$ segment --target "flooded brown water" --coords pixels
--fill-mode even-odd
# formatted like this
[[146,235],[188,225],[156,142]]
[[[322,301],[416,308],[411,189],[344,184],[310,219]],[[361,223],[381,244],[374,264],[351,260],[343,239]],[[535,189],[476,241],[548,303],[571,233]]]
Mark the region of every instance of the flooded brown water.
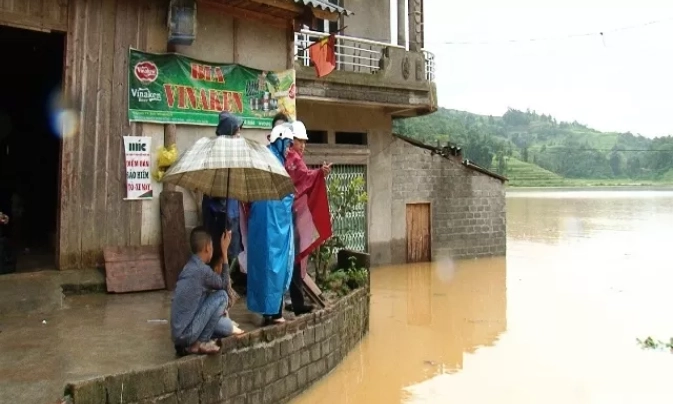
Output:
[[522,192],[508,193],[508,256],[500,258],[378,268],[372,272],[371,334],[335,370],[293,404],[427,403],[564,404],[673,403],[673,389],[668,385],[673,371],[673,354],[641,350],[635,338],[651,335],[664,340],[673,335],[673,321],[670,314],[673,303],[673,266],[670,253],[673,249],[673,191],[614,191]]

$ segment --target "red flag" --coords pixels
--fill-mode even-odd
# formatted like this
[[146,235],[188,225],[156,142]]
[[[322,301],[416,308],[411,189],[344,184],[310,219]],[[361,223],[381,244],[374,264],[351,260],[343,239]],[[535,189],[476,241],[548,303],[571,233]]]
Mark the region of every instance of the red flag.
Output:
[[300,250],[297,256],[297,262],[309,256],[313,250],[317,248],[328,239],[332,236],[331,220],[325,178],[321,175],[316,177],[316,180],[312,188],[307,194],[300,197],[295,201],[294,207],[296,214],[296,227],[299,237],[299,246]]
[[334,34],[332,34],[309,46],[309,50],[310,60],[313,62],[316,72],[318,78],[324,77],[333,71],[336,66],[336,53],[335,49],[336,45],[336,39]]

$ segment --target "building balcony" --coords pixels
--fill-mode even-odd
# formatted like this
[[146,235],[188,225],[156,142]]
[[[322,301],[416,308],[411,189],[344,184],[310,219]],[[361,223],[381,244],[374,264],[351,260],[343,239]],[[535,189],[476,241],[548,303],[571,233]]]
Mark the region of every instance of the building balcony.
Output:
[[297,93],[299,99],[334,103],[379,105],[390,110],[391,114],[396,117],[404,117],[424,115],[435,111],[437,107],[436,88],[434,83],[435,73],[435,59],[431,52],[424,50],[418,52],[408,51],[402,46],[355,37],[336,35],[336,70],[322,78],[317,78],[311,63],[307,48],[312,44],[326,37],[325,33],[303,30],[294,34],[294,57],[297,74]]

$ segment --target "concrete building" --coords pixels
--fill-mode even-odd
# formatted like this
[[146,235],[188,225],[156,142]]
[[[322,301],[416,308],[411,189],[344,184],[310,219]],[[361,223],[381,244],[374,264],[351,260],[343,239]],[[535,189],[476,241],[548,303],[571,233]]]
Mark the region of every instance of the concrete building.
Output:
[[[55,266],[60,269],[89,268],[102,265],[102,249],[107,246],[157,245],[162,241],[158,198],[163,184],[153,183],[155,198],[143,201],[125,200],[126,188],[123,135],[151,136],[153,150],[171,141],[173,135],[180,151],[215,129],[211,126],[129,123],[128,115],[128,48],[155,53],[173,52],[215,63],[235,63],[262,70],[296,69],[297,116],[306,123],[311,141],[306,159],[309,164],[321,164],[325,159],[334,163],[334,175],[347,179],[360,175],[366,178],[369,203],[349,218],[352,230],[345,236],[351,248],[370,251],[375,265],[403,261],[398,249],[404,238],[404,204],[421,195],[413,196],[412,177],[399,171],[405,165],[456,173],[476,196],[482,186],[500,191],[492,180],[436,166],[435,160],[408,161],[402,140],[392,137],[392,119],[428,114],[437,109],[433,55],[423,48],[423,0],[398,0],[398,39],[391,44],[390,0],[95,0],[64,0],[58,1],[26,0],[0,3],[0,32],[19,63],[6,65],[5,77],[18,77],[2,95],[1,140],[8,132],[15,143],[12,169],[21,173],[17,189],[28,183],[41,192],[22,192],[27,207],[23,220],[33,225],[40,246],[33,251],[35,266]],[[453,226],[436,199],[432,208],[433,222],[432,255],[442,252],[463,256],[502,252],[500,247],[476,251],[454,230],[442,232],[440,226]],[[345,28],[337,37],[337,70],[318,80],[304,49],[331,31]],[[196,35],[191,45],[169,45],[167,15],[175,6],[193,8],[196,4]],[[60,140],[49,134],[48,126],[59,120],[44,106],[52,89],[62,89],[70,109],[78,114]],[[183,192],[187,227],[198,222],[197,196]],[[28,136],[30,121],[41,121],[43,138]],[[267,130],[244,130],[244,136],[264,142]],[[459,194],[448,182],[427,191],[434,199],[441,190]],[[45,109],[39,119],[21,111]],[[47,210],[53,213],[37,217],[34,212]],[[38,158],[35,149],[43,150]]]
[[391,172],[393,177],[391,203],[385,214],[390,214],[390,242],[375,250],[381,256],[373,257],[378,260],[389,260],[395,263],[422,261],[471,258],[504,255],[506,251],[506,225],[505,184],[506,178],[464,160],[459,150],[453,152],[433,147],[400,135],[393,135]]

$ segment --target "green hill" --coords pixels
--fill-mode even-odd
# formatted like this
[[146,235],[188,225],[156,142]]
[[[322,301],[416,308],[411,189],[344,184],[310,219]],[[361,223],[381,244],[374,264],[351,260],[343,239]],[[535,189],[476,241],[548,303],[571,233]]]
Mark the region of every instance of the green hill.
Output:
[[513,157],[507,159],[507,168],[506,172],[509,180],[509,185],[514,187],[518,186],[539,187],[562,186],[566,185],[566,180],[558,175],[542,168],[534,164],[527,163]]
[[468,112],[440,109],[433,114],[424,117],[395,120],[394,127],[396,132],[433,145],[451,143],[461,145],[464,155],[475,163],[509,177],[511,186],[566,186],[597,184],[616,185],[663,183],[673,183],[673,137],[669,136],[652,139],[630,133],[601,132],[576,122],[559,122],[551,116],[530,111],[508,110],[502,117],[477,115]]

